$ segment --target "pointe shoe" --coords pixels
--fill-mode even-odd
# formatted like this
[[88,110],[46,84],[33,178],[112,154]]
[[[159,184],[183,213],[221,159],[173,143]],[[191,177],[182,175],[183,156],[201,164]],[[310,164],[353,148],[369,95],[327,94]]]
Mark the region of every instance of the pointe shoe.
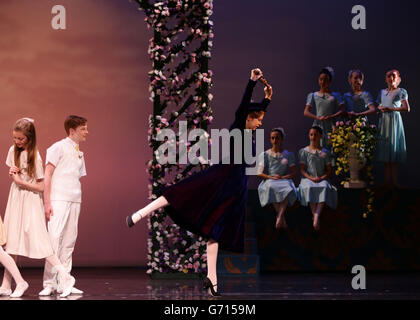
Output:
[[129,228],[133,227],[135,224],[133,221],[131,216],[127,216],[126,219],[126,223]]
[[20,298],[25,292],[28,289],[29,285],[26,281],[18,284],[17,285],[14,291],[10,296],[12,298]]
[[[134,225],[144,218],[144,215],[140,214],[142,213],[137,212],[132,215],[126,217],[126,223],[129,228],[133,227]],[[133,216],[137,214],[141,217],[135,222],[134,223]]]
[[203,285],[203,289],[208,290],[209,294],[211,294],[213,296],[220,296],[222,295],[218,292],[214,290],[214,287],[218,285],[217,284],[213,285],[210,279],[208,277],[204,280]]
[[63,277],[65,276],[60,276],[60,283],[63,291],[60,296],[62,298],[64,298],[71,294],[71,292],[75,283],[75,279],[74,277],[69,275],[69,279],[64,280]]
[[0,296],[10,296],[12,294],[12,290],[11,289],[1,288],[0,286]]
[[48,286],[46,287],[41,291],[40,291],[38,295],[41,296],[52,296],[50,295],[54,294],[55,290],[51,287]]

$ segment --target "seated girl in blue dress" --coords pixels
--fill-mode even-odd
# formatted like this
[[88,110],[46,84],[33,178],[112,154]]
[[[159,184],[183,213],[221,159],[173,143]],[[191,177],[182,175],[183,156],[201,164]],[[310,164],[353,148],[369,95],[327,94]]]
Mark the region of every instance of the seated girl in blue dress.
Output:
[[321,128],[317,126],[313,126],[309,131],[310,145],[300,150],[299,155],[300,166],[302,178],[298,190],[301,204],[304,206],[310,205],[311,211],[313,215],[313,223],[314,229],[318,231],[320,227],[320,223],[319,218],[325,204],[334,209],[337,207],[337,189],[329,183],[327,179],[332,175],[332,168],[330,152],[326,149],[321,147],[320,142],[324,133]]
[[287,228],[287,226],[284,215],[287,205],[292,206],[297,198],[297,191],[292,179],[296,174],[295,158],[293,153],[283,149],[283,142],[285,135],[283,128],[275,128],[271,130],[270,137],[272,148],[260,154],[258,160],[258,176],[264,179],[258,186],[258,191],[260,202],[262,207],[272,203],[277,213],[277,217],[275,225],[276,229]]
[[377,102],[379,104],[378,109],[381,113],[378,126],[380,134],[380,137],[377,149],[377,160],[385,163],[385,186],[398,186],[397,182],[398,170],[398,163],[405,163],[406,159],[406,146],[405,135],[401,112],[410,112],[410,106],[408,102],[408,95],[406,90],[398,87],[401,81],[399,70],[391,70],[386,73],[386,81],[388,88],[380,91]]

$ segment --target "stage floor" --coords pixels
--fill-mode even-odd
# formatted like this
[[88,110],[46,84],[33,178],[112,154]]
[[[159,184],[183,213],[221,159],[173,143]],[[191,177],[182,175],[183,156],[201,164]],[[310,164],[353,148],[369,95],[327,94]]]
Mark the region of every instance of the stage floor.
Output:
[[[198,279],[151,279],[142,268],[75,268],[72,273],[76,279],[76,287],[84,291],[84,295],[71,295],[65,300],[207,300],[211,299],[224,300],[371,300],[420,300],[420,272],[396,273],[387,272],[381,273],[367,273],[366,280],[366,290],[352,290],[351,282],[353,277],[352,273],[310,273],[284,272],[272,274],[263,274],[257,277],[219,277],[219,290],[224,295],[220,298],[210,297],[201,287],[202,281]],[[38,293],[42,288],[42,278],[43,270],[38,268],[27,268],[22,270],[22,274],[30,286],[25,295],[18,300],[50,300],[61,299],[57,296],[45,297],[39,297]],[[14,300],[8,297],[0,297],[0,300]]]

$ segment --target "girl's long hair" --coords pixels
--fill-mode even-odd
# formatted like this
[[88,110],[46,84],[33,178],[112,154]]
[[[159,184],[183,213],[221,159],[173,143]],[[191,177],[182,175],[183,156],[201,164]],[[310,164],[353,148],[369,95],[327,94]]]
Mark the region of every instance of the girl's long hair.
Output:
[[[26,136],[28,140],[27,145],[27,172],[28,176],[33,178],[35,175],[35,168],[37,151],[36,142],[36,133],[34,124],[32,119],[26,118],[21,119],[17,120],[12,131],[21,132]],[[20,154],[26,149],[18,148],[15,143],[14,148],[14,158],[15,166],[21,169],[20,165]]]

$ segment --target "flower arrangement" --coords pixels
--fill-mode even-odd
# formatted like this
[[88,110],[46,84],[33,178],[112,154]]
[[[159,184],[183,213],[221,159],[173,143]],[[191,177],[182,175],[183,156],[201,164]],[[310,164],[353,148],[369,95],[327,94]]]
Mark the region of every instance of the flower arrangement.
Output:
[[[155,152],[163,142],[156,139],[157,134],[164,128],[176,127],[180,120],[187,121],[187,129],[201,128],[206,131],[213,118],[210,103],[213,97],[209,92],[212,82],[213,73],[208,66],[211,53],[213,33],[212,28],[213,23],[210,19],[213,7],[213,0],[170,0],[154,2],[149,0],[136,0],[141,10],[145,12],[147,27],[153,30],[153,36],[149,41],[149,54],[154,68],[149,72],[150,82],[149,88],[150,99],[153,103],[153,113],[149,118],[148,142],[153,151],[153,159],[147,162],[147,171],[149,175],[149,199],[154,200],[162,187],[175,183],[191,174],[197,166],[192,165],[170,164],[163,165],[158,163]],[[195,273],[204,273],[206,268],[206,241],[168,221],[166,214],[152,215],[149,220],[148,259],[148,274],[155,272],[163,273],[172,272]],[[195,142],[187,144],[187,152]],[[179,144],[179,135],[173,143]],[[200,165],[201,169],[207,165]]]
[[374,183],[374,179],[372,171],[372,163],[374,155],[374,150],[378,141],[378,131],[375,125],[369,124],[366,117],[356,117],[358,118],[346,121],[337,121],[333,127],[332,133],[329,133],[329,140],[332,146],[333,154],[336,161],[336,175],[342,178],[341,184],[344,185],[346,181],[350,180],[347,173],[349,172],[349,163],[350,147],[355,148],[360,165],[365,166],[367,170],[368,186],[366,190],[368,194],[368,200],[366,210],[363,214],[364,219],[373,211],[374,191],[373,193],[372,187]]

